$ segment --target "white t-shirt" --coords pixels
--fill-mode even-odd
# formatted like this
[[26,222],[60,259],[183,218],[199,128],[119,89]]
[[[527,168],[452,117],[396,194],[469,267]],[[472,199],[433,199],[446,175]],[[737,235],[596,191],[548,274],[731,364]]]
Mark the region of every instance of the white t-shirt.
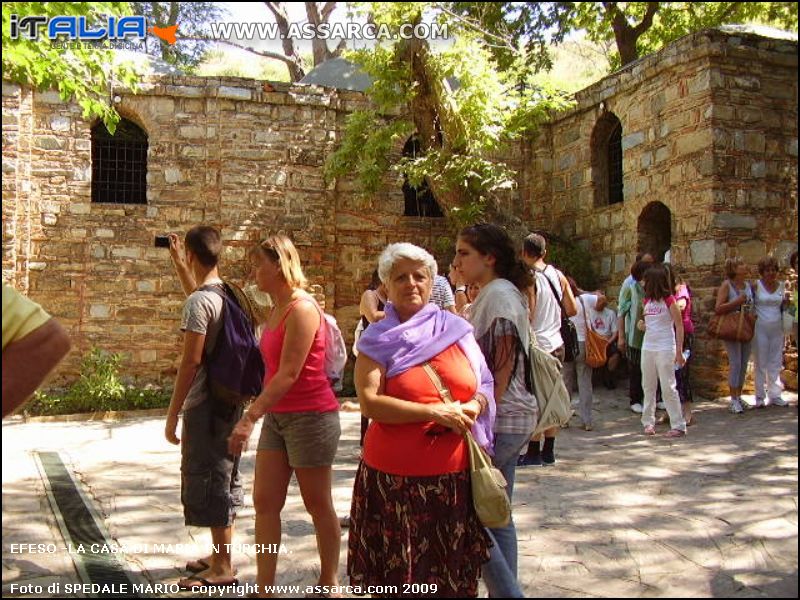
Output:
[[781,308],[784,297],[784,283],[780,282],[775,292],[771,293],[767,291],[762,282],[758,280],[755,287],[755,297],[754,301],[756,314],[759,322],[766,323],[772,323],[780,321],[782,317],[781,312]]
[[595,312],[597,300],[597,295],[593,294],[582,294],[576,298],[577,310],[577,315],[570,317],[570,318],[575,325],[579,342],[585,342],[586,338],[586,325],[584,319],[584,305],[589,313]]
[[676,349],[676,338],[674,328],[674,323],[669,307],[676,302],[673,296],[669,296],[664,300],[656,300],[645,299],[643,315],[646,327],[642,350],[655,351],[670,351],[674,353]]
[[[560,333],[561,319],[561,310],[559,302],[562,298],[563,292],[561,285],[560,271],[548,264],[543,271],[532,270],[536,285],[536,303],[531,325],[536,338],[537,345],[549,353],[561,347],[564,343]],[[552,293],[555,288],[557,297]]]
[[607,307],[599,312],[590,308],[588,315],[589,324],[596,333],[610,339],[612,336],[616,336],[618,329],[616,312]]

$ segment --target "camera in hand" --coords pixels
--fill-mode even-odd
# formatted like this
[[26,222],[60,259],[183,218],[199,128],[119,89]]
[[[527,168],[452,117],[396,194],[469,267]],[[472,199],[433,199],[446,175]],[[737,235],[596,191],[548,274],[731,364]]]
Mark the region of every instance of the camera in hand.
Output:
[[154,246],[158,248],[169,248],[170,246],[169,237],[166,235],[155,235],[155,241]]

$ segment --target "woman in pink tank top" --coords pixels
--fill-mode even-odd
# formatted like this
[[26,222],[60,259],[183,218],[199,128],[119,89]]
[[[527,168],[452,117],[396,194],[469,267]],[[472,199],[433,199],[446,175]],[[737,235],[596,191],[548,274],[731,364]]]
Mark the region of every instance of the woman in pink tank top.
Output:
[[[260,345],[266,368],[264,388],[235,427],[229,441],[229,450],[234,454],[241,454],[259,418],[264,417],[257,452],[253,498],[256,515],[255,528],[255,544],[276,548],[281,541],[281,510],[285,502],[291,474],[295,472],[304,502],[315,526],[321,563],[319,586],[338,586],[338,570],[341,532],[331,495],[332,467],[341,431],[338,412],[339,405],[325,372],[325,321],[321,310],[312,297],[304,291],[306,284],[297,250],[285,235],[274,235],[263,242],[251,254],[256,282],[260,290],[269,293],[275,305],[266,323]],[[257,556],[257,582],[261,591],[274,584],[278,553],[260,552]]]

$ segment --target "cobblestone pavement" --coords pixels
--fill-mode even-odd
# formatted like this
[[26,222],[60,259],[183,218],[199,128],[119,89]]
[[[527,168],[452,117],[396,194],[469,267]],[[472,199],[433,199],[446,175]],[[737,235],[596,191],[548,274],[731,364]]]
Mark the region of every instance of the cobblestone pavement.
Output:
[[[513,508],[519,536],[520,580],[529,597],[797,597],[798,501],[797,395],[787,393],[792,405],[730,415],[723,400],[699,402],[696,422],[685,439],[646,438],[622,391],[595,390],[595,430],[586,432],[576,426],[563,430],[557,442],[557,465],[518,469]],[[3,421],[3,597],[63,597],[66,585],[80,582],[48,502],[34,458],[34,451],[57,450],[93,501],[114,543],[129,550],[125,556],[131,569],[151,583],[175,584],[186,561],[207,550],[210,539],[206,530],[184,527],[179,495],[179,450],[163,440],[163,418],[150,416],[110,422],[31,422]],[[294,481],[284,511],[283,555],[279,559],[277,584],[312,586],[318,573],[314,532]],[[334,469],[334,501],[340,515],[348,514],[352,483],[358,459],[359,414],[342,412],[343,435]],[[236,524],[235,544],[254,544],[254,514],[250,497]],[[242,584],[255,582],[255,549],[243,546],[234,558]],[[251,490],[255,454],[251,451],[243,458],[244,489]],[[342,583],[346,553],[346,529],[342,539]],[[14,544],[43,544],[39,549]],[[167,591],[154,596],[177,596]]]

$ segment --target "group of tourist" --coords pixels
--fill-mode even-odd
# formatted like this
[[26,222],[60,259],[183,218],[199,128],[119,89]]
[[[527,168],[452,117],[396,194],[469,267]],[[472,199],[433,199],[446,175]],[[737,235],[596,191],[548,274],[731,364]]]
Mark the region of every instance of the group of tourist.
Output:
[[[548,263],[545,237],[535,233],[525,238],[521,257],[506,230],[493,224],[478,224],[460,231],[447,282],[429,251],[408,243],[389,244],[380,256],[373,282],[361,298],[354,381],[362,413],[361,458],[355,478],[350,515],[347,569],[351,585],[386,586],[413,583],[436,584],[436,595],[475,597],[481,576],[491,596],[523,597],[517,578],[517,538],[513,517],[504,527],[484,528],[471,501],[470,458],[465,433],[469,432],[504,476],[512,499],[517,465],[554,464],[557,428],[544,430],[542,438],[532,437],[539,417],[530,365],[531,343],[562,361],[566,378],[577,377],[579,416],[585,429],[592,429],[592,368],[586,362],[588,328],[608,339],[607,383],[613,386],[613,373],[624,353],[629,363],[631,407],[641,415],[645,435],[654,435],[656,405],[662,401],[670,420],[669,437],[682,437],[691,418],[688,367],[692,346],[691,293],[672,265],[655,263],[650,255],[639,256],[621,289],[617,314],[610,310],[604,293],[583,291],[566,275]],[[321,590],[337,587],[341,528],[332,503],[332,469],[340,434],[338,404],[325,371],[326,326],[322,309],[305,290],[306,282],[297,251],[286,235],[271,236],[250,254],[257,289],[270,295],[274,306],[261,326],[260,350],[266,370],[262,392],[247,406],[220,408],[209,395],[205,377],[206,357],[214,345],[224,316],[220,296],[208,288],[222,283],[216,266],[222,248],[218,230],[198,226],[185,235],[185,250],[177,236],[171,236],[171,255],[187,296],[183,317],[184,349],[165,429],[166,439],[177,444],[177,416],[182,412],[182,499],[187,524],[210,528],[215,552],[186,565],[195,574],[179,582],[184,589],[235,582],[229,549],[237,507],[241,505],[239,458],[257,423],[263,419],[256,457],[254,492],[256,545],[277,549],[281,539],[281,515],[292,473],[296,475],[303,501],[315,528],[321,567],[318,583]],[[785,301],[772,258],[759,262],[760,282],[750,287],[742,262],[728,261],[728,278],[718,293],[716,311],[725,313],[753,303],[763,325],[756,333],[758,403],[781,404],[772,322]],[[740,397],[749,345],[729,345],[732,402]],[[257,555],[257,582],[262,593],[275,583],[278,553],[262,552]],[[573,323],[578,344],[571,343],[569,321]]]

